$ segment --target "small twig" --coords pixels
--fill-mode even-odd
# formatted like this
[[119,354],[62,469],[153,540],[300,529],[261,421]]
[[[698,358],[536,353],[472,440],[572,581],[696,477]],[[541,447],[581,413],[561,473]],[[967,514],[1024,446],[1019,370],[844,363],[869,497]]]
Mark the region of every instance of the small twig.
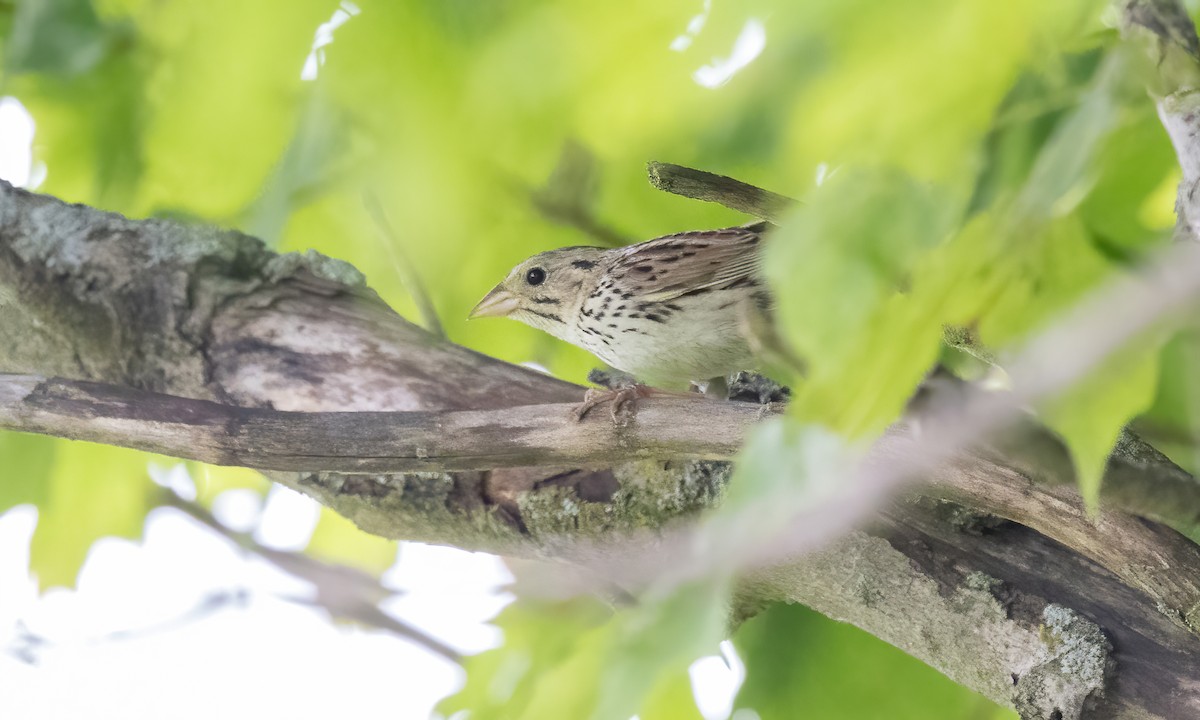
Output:
[[137,628],[129,628],[112,632],[99,639],[99,642],[128,641],[151,636],[179,629],[198,622],[228,608],[247,605],[248,593],[243,589],[235,590],[216,590],[207,594],[190,610],[180,616],[157,623]]
[[597,164],[594,155],[584,146],[575,140],[568,140],[564,145],[557,164],[544,185],[537,188],[526,188],[521,181],[514,179],[527,192],[533,205],[544,217],[553,222],[574,228],[606,247],[618,247],[630,244],[633,240],[598,219],[592,209],[593,200],[598,182]]
[[400,241],[389,221],[384,210],[377,197],[371,191],[365,191],[363,197],[364,205],[375,223],[384,245],[403,284],[416,304],[426,330],[442,339],[447,338],[435,307],[411,260],[404,251]]
[[[83,641],[91,645],[98,645],[103,643],[122,642],[150,637],[186,627],[233,606],[246,604],[247,594],[244,590],[223,590],[219,589],[205,595],[192,608],[178,616],[140,627],[117,630]],[[39,653],[63,644],[33,632],[25,624],[18,621],[15,636],[6,651],[20,661],[33,665],[39,662]]]
[[791,210],[801,204],[796,200],[749,184],[732,178],[674,164],[651,161],[646,165],[650,183],[658,189],[693,199],[717,203],[731,209],[766,220],[777,223]]
[[289,598],[294,602],[322,607],[334,618],[346,619],[388,631],[413,642],[455,663],[461,663],[463,657],[455,649],[415,627],[394,618],[379,609],[378,602],[394,593],[381,585],[373,576],[351,567],[324,562],[300,553],[282,551],[261,545],[250,534],[237,532],[225,526],[208,511],[195,503],[183,500],[173,493],[166,493],[164,504],[181,511],[248,552],[255,554],[288,573],[313,584],[316,589],[316,596],[313,600]]

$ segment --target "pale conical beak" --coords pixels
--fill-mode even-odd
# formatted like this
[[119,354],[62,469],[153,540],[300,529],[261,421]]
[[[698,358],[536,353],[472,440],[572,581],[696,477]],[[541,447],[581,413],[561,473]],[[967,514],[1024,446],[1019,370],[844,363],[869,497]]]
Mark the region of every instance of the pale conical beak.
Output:
[[483,317],[500,317],[507,316],[518,308],[518,299],[501,285],[497,285],[474,307],[468,315],[468,319]]

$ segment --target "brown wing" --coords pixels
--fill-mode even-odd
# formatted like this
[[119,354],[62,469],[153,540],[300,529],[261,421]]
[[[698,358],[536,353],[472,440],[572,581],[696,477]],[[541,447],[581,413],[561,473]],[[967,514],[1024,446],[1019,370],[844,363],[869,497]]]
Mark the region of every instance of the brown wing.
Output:
[[761,234],[771,226],[764,222],[750,225],[709,231],[687,232],[666,236],[634,245],[625,249],[613,265],[612,271],[637,284],[640,298],[648,302],[664,302],[693,292],[728,286],[737,283],[756,283],[761,264]]

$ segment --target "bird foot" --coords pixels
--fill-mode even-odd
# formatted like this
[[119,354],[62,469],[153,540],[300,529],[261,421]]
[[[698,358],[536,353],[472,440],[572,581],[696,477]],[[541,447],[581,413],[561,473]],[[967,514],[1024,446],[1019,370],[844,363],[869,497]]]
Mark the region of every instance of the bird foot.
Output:
[[606,403],[610,403],[610,416],[615,426],[625,426],[636,416],[636,400],[650,396],[655,391],[648,386],[635,383],[609,389],[592,388],[587,390],[583,402],[572,410],[572,414],[576,422],[580,422],[594,407]]

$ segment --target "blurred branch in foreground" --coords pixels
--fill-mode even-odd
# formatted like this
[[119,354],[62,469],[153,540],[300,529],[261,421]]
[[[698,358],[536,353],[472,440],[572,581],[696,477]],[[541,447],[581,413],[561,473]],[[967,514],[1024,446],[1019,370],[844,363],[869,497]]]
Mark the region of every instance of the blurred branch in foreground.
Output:
[[[201,621],[221,611],[243,607],[248,603],[249,593],[246,589],[218,589],[207,593],[189,610],[176,617],[164,620],[150,625],[113,631],[99,637],[83,640],[89,644],[135,640],[173,631]],[[30,665],[40,664],[40,653],[51,651],[66,644],[33,632],[22,621],[18,621],[15,636],[6,651],[12,656]]]
[[164,505],[177,509],[244,550],[262,558],[283,571],[312,584],[315,590],[315,598],[289,598],[294,602],[322,608],[334,619],[351,621],[365,626],[384,630],[414,643],[452,662],[461,663],[461,654],[446,644],[415,627],[396,619],[379,609],[378,603],[396,593],[381,584],[378,579],[356,568],[321,561],[301,553],[277,550],[258,543],[251,534],[233,531],[200,505],[184,500],[173,493],[164,493]]

